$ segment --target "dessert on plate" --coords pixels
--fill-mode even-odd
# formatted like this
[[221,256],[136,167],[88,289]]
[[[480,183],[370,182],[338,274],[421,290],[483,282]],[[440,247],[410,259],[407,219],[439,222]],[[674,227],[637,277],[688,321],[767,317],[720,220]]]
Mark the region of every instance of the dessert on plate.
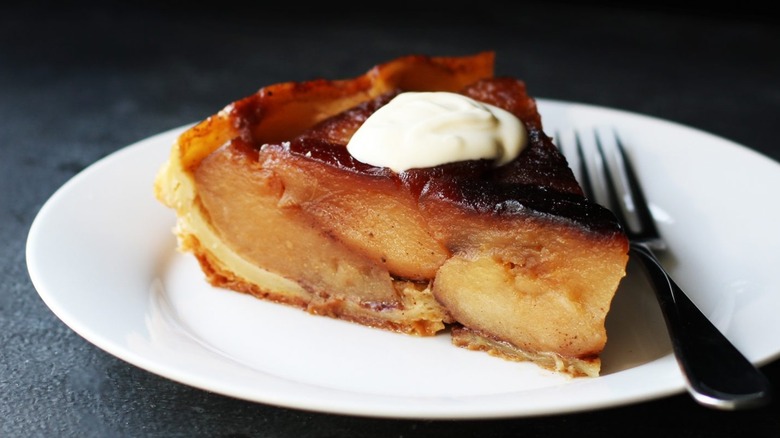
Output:
[[437,57],[410,54],[377,65],[356,78],[275,83],[231,104],[180,134],[153,185],[158,199],[176,212],[179,249],[194,254],[211,285],[302,308],[309,312],[412,335],[428,336],[449,332],[455,345],[514,360],[524,360],[574,376],[598,376],[601,354],[607,339],[605,320],[627,263],[628,241],[611,212],[585,198],[567,163],[543,129],[541,116],[521,79],[494,76],[494,52],[483,52],[467,56]]

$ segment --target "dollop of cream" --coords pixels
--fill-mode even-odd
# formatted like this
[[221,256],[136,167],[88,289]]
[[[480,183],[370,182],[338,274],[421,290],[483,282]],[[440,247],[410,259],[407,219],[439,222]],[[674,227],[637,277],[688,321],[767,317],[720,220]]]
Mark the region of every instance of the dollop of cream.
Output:
[[497,165],[503,165],[517,157],[528,141],[528,135],[524,125],[517,117],[503,109],[453,92],[403,92],[372,114],[353,135],[347,146],[348,152],[358,161],[378,167],[386,167],[398,172],[416,168],[425,168],[460,161],[483,159],[495,160]]

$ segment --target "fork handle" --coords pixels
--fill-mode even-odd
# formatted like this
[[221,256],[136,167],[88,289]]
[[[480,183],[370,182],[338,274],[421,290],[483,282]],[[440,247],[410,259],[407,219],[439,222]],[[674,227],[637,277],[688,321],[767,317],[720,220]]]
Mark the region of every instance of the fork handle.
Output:
[[656,293],[667,327],[676,359],[686,380],[688,390],[697,402],[703,405],[720,409],[730,410],[763,406],[771,400],[771,386],[767,378],[743,355],[732,344],[704,315],[673,280],[650,249],[642,243],[631,243],[631,252],[638,257]]

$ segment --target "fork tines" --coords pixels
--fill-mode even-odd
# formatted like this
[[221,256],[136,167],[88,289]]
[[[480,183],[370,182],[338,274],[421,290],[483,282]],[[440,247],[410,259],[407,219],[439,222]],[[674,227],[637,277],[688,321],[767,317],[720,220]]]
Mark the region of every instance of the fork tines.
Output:
[[588,198],[603,205],[611,210],[622,225],[632,241],[646,244],[654,249],[664,249],[665,245],[661,239],[636,173],[623,144],[615,130],[593,129],[592,153],[588,153],[584,147],[580,132],[575,131],[573,140],[576,154],[576,170],[580,184]]

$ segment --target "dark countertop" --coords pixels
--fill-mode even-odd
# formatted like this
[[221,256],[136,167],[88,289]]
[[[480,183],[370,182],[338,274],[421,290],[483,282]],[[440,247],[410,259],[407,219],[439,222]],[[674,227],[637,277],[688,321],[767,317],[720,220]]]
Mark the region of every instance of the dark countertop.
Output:
[[[140,139],[206,117],[229,102],[270,83],[319,77],[338,78],[358,75],[374,64],[405,54],[457,55],[491,49],[497,52],[497,72],[523,77],[534,96],[602,105],[660,117],[714,133],[780,161],[777,127],[780,109],[780,24],[766,11],[680,11],[668,8],[581,7],[562,2],[532,3],[511,11],[497,7],[439,13],[423,10],[412,16],[399,5],[385,4],[374,14],[336,3],[319,11],[254,9],[236,2],[205,4],[140,2],[136,6],[120,3],[67,9],[42,3],[0,7],[0,287],[0,436],[7,437],[249,437],[326,437],[563,436],[618,436],[622,435],[706,437],[780,437],[779,401],[755,410],[724,412],[701,407],[685,394],[619,407],[572,414],[514,419],[453,421],[375,419],[307,412],[247,402],[179,384],[126,363],[87,342],[59,320],[41,300],[30,281],[25,262],[25,239],[37,211],[57,188],[98,159]],[[776,360],[761,367],[775,386],[780,385],[780,362]]]

